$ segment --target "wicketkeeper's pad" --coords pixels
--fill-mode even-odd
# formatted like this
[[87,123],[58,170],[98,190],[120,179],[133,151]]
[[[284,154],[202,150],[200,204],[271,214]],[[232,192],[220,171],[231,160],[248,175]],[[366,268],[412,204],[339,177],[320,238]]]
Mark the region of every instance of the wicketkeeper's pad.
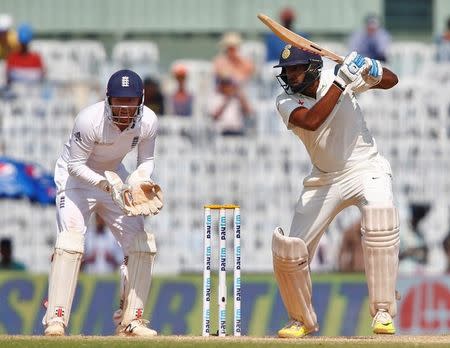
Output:
[[387,311],[393,318],[396,314],[397,309],[396,302],[396,281],[398,269],[398,259],[400,239],[399,234],[399,217],[397,209],[392,206],[385,207],[371,206],[364,206],[362,212],[362,221],[361,225],[362,239],[362,243],[368,288],[370,308],[370,314],[374,317],[379,309]]
[[81,262],[82,257],[84,250],[84,235],[78,232],[63,231],[58,234],[52,261],[51,269],[49,278],[48,303],[47,311],[43,319],[43,324],[46,325],[51,321],[60,321],[67,327],[69,320]]
[[121,288],[120,309],[114,313],[113,319],[116,325],[128,325],[133,319],[142,319],[145,307],[148,297],[150,289],[154,260],[157,251],[153,233],[140,233],[136,237],[129,255],[125,256],[125,261],[121,268]]
[[318,328],[317,317],[312,305],[312,285],[310,275],[308,250],[304,241],[299,238],[284,236],[283,232],[281,228],[276,228],[273,234],[272,243],[273,262],[274,272],[279,288],[281,297],[288,313],[289,317],[304,324],[307,329],[315,331]]

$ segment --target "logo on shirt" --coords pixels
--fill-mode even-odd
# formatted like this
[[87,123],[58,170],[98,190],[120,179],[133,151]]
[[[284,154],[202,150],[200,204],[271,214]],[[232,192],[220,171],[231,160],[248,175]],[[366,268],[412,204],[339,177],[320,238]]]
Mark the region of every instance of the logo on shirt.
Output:
[[304,101],[303,101],[299,99],[298,103],[303,106],[304,105]]
[[81,133],[79,132],[78,132],[74,133],[74,135],[75,141],[80,142],[82,142],[81,135]]
[[122,76],[122,87],[129,87],[129,77],[127,76]]
[[59,208],[62,209],[65,207],[65,196],[62,196],[60,197]]
[[136,146],[139,140],[139,136],[137,136],[133,138],[131,146],[132,149]]

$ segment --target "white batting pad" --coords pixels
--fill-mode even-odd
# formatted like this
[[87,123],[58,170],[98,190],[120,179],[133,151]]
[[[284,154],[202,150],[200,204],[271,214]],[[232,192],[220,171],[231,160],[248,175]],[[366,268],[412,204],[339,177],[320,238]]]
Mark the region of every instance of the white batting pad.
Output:
[[43,324],[46,325],[51,321],[60,321],[67,327],[69,321],[71,309],[75,291],[82,257],[84,250],[84,237],[81,233],[64,231],[58,234],[49,277],[48,304],[47,311],[43,319]]
[[121,299],[121,319],[117,318],[121,325],[127,325],[133,320],[143,318],[144,308],[146,304],[149,293],[151,282],[154,260],[157,251],[155,242],[154,235],[150,233],[142,233],[136,237],[131,252],[125,259],[125,267],[121,268],[122,276],[123,296]]
[[312,296],[312,285],[310,275],[307,246],[302,239],[284,236],[281,228],[276,228],[273,234],[272,242],[273,264],[275,277],[277,281],[282,299],[290,318],[301,322],[309,329],[315,329],[318,327],[316,314],[313,309],[311,300]]
[[397,209],[394,206],[388,207],[364,206],[362,210],[362,221],[361,225],[363,254],[364,254],[365,270],[368,286],[370,309],[371,315],[374,317],[378,310],[382,309],[388,311],[393,318],[396,314],[396,291],[395,291],[398,268],[398,259],[400,239],[399,234],[399,217]]

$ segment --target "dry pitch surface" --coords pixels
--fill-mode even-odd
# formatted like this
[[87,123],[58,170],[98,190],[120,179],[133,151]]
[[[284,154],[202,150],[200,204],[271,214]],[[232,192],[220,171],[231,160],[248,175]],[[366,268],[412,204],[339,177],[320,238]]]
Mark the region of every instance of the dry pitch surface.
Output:
[[63,348],[70,347],[76,348],[101,347],[115,348],[120,347],[155,347],[159,348],[166,347],[220,348],[247,347],[318,347],[322,348],[335,347],[349,348],[358,347],[380,347],[384,348],[411,347],[450,347],[450,334],[439,336],[383,336],[351,337],[327,337],[319,336],[295,340],[281,339],[270,337],[228,337],[224,338],[214,337],[205,338],[190,336],[161,336],[150,339],[128,338],[123,338],[108,336],[73,336],[58,338],[48,338],[40,336],[0,336],[0,348],[17,347],[59,347]]

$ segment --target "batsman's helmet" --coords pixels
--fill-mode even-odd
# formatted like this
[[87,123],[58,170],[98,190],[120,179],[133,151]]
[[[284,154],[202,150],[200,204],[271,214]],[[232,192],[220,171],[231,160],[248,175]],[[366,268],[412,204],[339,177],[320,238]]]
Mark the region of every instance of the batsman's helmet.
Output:
[[[299,93],[303,91],[319,78],[321,69],[323,66],[323,60],[319,55],[303,50],[291,45],[286,45],[280,55],[279,64],[275,65],[274,68],[282,67],[281,72],[277,77],[279,83],[288,94]],[[308,66],[305,72],[305,77],[302,83],[294,85],[288,83],[286,72],[286,66],[307,65]]]
[[[105,105],[105,113],[108,119],[118,125],[124,125],[135,124],[142,119],[144,102],[144,87],[143,82],[139,75],[133,71],[125,69],[124,70],[120,70],[114,73],[110,78],[107,85]],[[117,105],[111,105],[111,97],[134,98],[140,98],[139,106]],[[112,107],[120,109],[116,116],[112,111]],[[136,110],[133,112],[130,110]]]

